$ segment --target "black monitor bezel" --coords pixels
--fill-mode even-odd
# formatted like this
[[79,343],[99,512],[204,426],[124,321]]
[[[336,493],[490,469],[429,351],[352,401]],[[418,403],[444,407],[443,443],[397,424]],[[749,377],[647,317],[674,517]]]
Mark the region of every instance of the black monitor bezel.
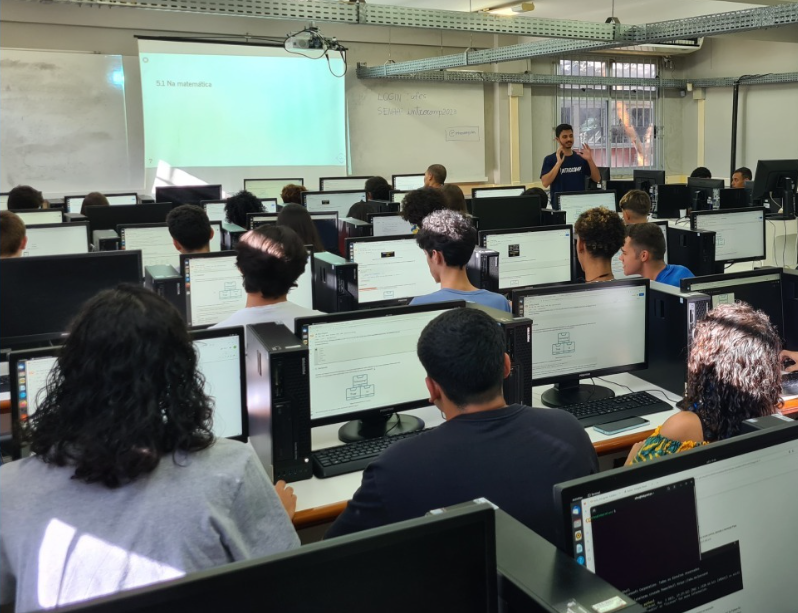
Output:
[[706,283],[712,283],[721,281],[738,280],[742,280],[777,274],[781,276],[783,269],[778,267],[764,267],[751,270],[740,271],[718,274],[708,275],[681,279],[679,288],[681,292],[691,292],[706,293],[706,289],[692,289],[693,284]]
[[[446,311],[456,308],[465,308],[467,302],[463,300],[457,300],[417,305],[392,306],[339,313],[334,313],[311,316],[299,317],[295,319],[294,333],[300,340],[304,347],[308,346],[304,335],[303,326],[321,323],[334,323],[394,316],[433,311]],[[423,399],[386,406],[357,411],[321,418],[311,418],[310,422],[312,427],[342,423],[375,416],[385,416],[402,411],[406,411],[429,406],[429,398],[427,394]],[[309,394],[309,403],[313,402]]]
[[633,180],[636,189],[641,189],[637,187],[638,183],[638,180],[653,180],[655,185],[660,186],[666,184],[666,179],[665,170],[638,168],[633,168]]
[[[747,190],[736,188],[724,188],[719,190],[719,195],[718,208],[721,210],[731,210],[739,208],[751,208],[752,204],[749,199]],[[724,200],[728,200],[723,196],[730,196],[734,200],[744,200],[745,202],[742,207],[736,206],[737,202],[733,202],[731,206],[725,205]]]
[[[568,262],[569,274],[569,281],[550,283],[544,285],[565,284],[569,284],[574,282],[574,273],[572,263],[575,256],[575,237],[572,223],[563,225],[547,226],[537,226],[525,228],[513,229],[488,230],[478,231],[478,243],[480,247],[487,248],[486,242],[488,235],[527,233],[533,233],[551,231],[557,231],[570,230],[572,239],[570,242],[570,254]],[[498,288],[500,292],[508,292],[526,287],[534,287],[532,286],[524,286],[502,287],[501,284]],[[501,262],[499,265],[499,274],[501,277]],[[540,285],[534,286],[539,288]]]
[[[659,185],[657,188],[657,210],[651,212],[656,214],[658,219],[679,219],[679,211],[685,211],[692,206],[689,189],[686,183],[681,183],[677,184],[669,184]],[[677,217],[668,217],[662,218],[660,217],[661,195],[663,188],[667,191],[671,189],[679,189],[683,188],[685,199],[683,208],[677,209]]]
[[[771,185],[770,177],[774,175],[779,176],[796,176],[796,189],[798,189],[798,159],[781,159],[779,160],[758,160],[753,182],[752,193],[752,200],[755,202],[767,198],[772,190],[768,189]],[[762,176],[761,180],[758,180],[761,174]],[[784,166],[780,167],[782,163]]]
[[[119,238],[119,251],[128,251],[123,244],[124,242],[123,229],[134,228],[149,228],[162,227],[167,229],[167,234],[169,234],[169,238],[172,239],[171,235],[168,231],[168,225],[165,221],[160,223],[120,224],[116,225],[116,231]],[[145,276],[146,272],[143,261],[143,254],[142,256],[142,280]],[[142,253],[140,249],[135,249],[132,251],[138,251]],[[179,254],[179,253],[175,248],[175,252]]]
[[[53,228],[57,229],[62,228],[66,228],[80,226],[85,227],[86,235],[86,251],[81,253],[83,254],[91,252],[91,243],[92,245],[91,236],[90,225],[88,221],[69,221],[71,222],[66,222],[46,224],[34,224],[25,227],[29,230]],[[24,256],[27,257],[47,257],[45,256]],[[64,255],[66,254],[50,254],[56,256]]]
[[[201,201],[200,205],[205,212],[208,216],[207,205],[212,204],[226,204],[226,200],[207,200],[205,201]],[[227,220],[226,211],[225,211],[223,220],[216,220],[220,223],[224,223]]]
[[[119,217],[125,217],[125,212],[131,212],[134,216],[147,211],[163,213],[164,221],[159,223],[165,222],[166,216],[176,205],[170,202],[154,202],[152,203],[142,203],[134,205],[94,206],[86,207],[85,216],[91,225],[92,231],[106,229],[115,229],[119,224]],[[104,227],[96,227],[98,221],[101,222],[108,221],[107,217],[111,217],[114,223],[110,226],[104,223],[100,224]],[[94,212],[106,219],[92,220],[92,216]]]
[[268,218],[269,220],[273,219],[275,225],[279,213],[254,212],[250,212],[246,214],[247,218],[247,230],[252,230],[263,224],[255,225],[255,218]]
[[738,213],[750,213],[758,211],[762,213],[762,254],[752,257],[725,259],[721,260],[717,258],[717,251],[716,254],[715,263],[720,264],[761,261],[765,259],[767,255],[766,224],[766,209],[763,207],[748,207],[740,209],[721,209],[709,211],[691,211],[689,215],[690,219],[690,229],[694,231],[715,231],[708,228],[699,228],[697,225],[697,217],[702,216],[724,215]]
[[[364,183],[375,175],[367,175],[365,176],[346,176],[324,177],[320,177],[318,183],[319,187],[319,191],[325,192],[330,191],[350,191],[348,190],[324,190],[324,180],[351,180],[362,179]],[[365,192],[365,186],[364,189]]]
[[242,434],[236,436],[224,437],[229,439],[243,442],[247,442],[249,435],[249,424],[247,404],[246,360],[244,326],[232,327],[210,329],[206,328],[202,329],[193,329],[189,330],[189,334],[193,343],[199,340],[203,340],[211,338],[219,338],[229,336],[238,336],[238,342],[240,381],[241,417],[242,430]]
[[49,225],[55,223],[64,223],[64,216],[63,209],[43,209],[29,209],[14,211],[9,211],[18,215],[21,214],[25,215],[32,214],[37,214],[50,213],[58,212],[61,217],[61,222],[44,222],[40,224],[32,224],[28,222],[24,222],[26,227],[37,225]]
[[[141,203],[138,193],[132,192],[124,192],[120,193],[115,193],[103,194],[107,198],[118,196],[135,196],[136,202],[132,204],[122,205],[113,205],[109,203],[110,206],[133,206]],[[72,211],[70,203],[70,199],[79,199],[84,200],[87,194],[85,195],[64,195],[64,207],[66,211],[71,213],[80,211]]]
[[185,264],[186,260],[196,258],[205,259],[219,257],[231,257],[235,258],[238,253],[234,250],[222,250],[217,252],[199,253],[186,254],[182,252],[179,256],[179,272],[183,289],[185,317],[186,323],[190,330],[194,330],[205,329],[216,324],[214,323],[210,324],[194,325],[189,323],[190,317],[188,292],[186,290],[186,269]]
[[[480,208],[490,206],[493,208],[501,206],[501,201],[506,201],[508,205],[525,204],[533,209],[537,207],[536,216],[537,224],[521,226],[524,227],[536,227],[542,225],[542,199],[537,195],[532,194],[523,196],[504,196],[489,198],[479,198],[469,199],[471,203],[471,208],[469,212],[474,217],[478,218],[482,227],[486,218],[485,214],[479,215]],[[504,227],[499,229],[517,229]]]
[[[426,172],[422,173],[408,173],[392,174],[391,186],[395,189],[391,191],[403,191],[398,189],[396,186],[396,177],[413,177],[418,176],[422,177],[422,188],[423,186],[423,180],[426,175]],[[413,190],[404,190],[407,191],[415,191]],[[420,189],[419,187],[415,189]]]
[[[604,186],[605,191],[612,191],[615,193],[616,207],[616,211],[620,213],[620,201],[624,195],[635,188],[634,180],[624,179],[614,179],[610,178]],[[625,185],[618,185],[620,184],[627,184]],[[596,189],[591,191],[597,191]]]
[[[518,194],[518,196],[522,196],[524,191],[526,191],[526,187],[522,185],[518,186],[514,185],[507,186],[479,187],[472,188],[471,193],[471,198],[479,198],[479,192],[503,191],[504,190],[516,188],[517,189],[521,189],[521,193]],[[509,195],[505,197],[513,197]]]
[[[585,195],[594,196],[595,194],[608,193],[613,194],[613,199],[616,203],[616,213],[619,209],[619,206],[617,196],[615,190],[603,189],[605,190],[586,190],[574,192],[560,192],[556,193],[558,210],[564,211],[567,216],[567,211],[563,208],[560,200],[561,196],[574,196]],[[566,221],[572,225],[576,223],[577,219],[574,219],[569,222],[568,218],[566,216]],[[600,208],[601,204],[599,207],[592,207],[595,208]]]
[[649,345],[647,335],[649,321],[650,280],[643,278],[628,278],[605,282],[591,283],[579,283],[567,285],[540,286],[535,288],[523,288],[512,291],[511,298],[514,317],[522,316],[534,320],[533,315],[520,315],[521,297],[533,295],[545,295],[597,291],[615,287],[646,287],[646,297],[644,308],[644,333],[643,362],[599,369],[588,372],[573,373],[542,378],[535,378],[533,370],[531,377],[533,387],[553,384],[576,379],[582,380],[592,378],[641,370],[648,368],[649,356]]
[[[177,190],[181,189],[202,188],[218,188],[220,196],[220,199],[224,192],[222,184],[199,184],[195,185],[163,185],[154,187],[154,197],[157,202],[171,202],[175,207],[184,204],[193,204],[198,205],[204,200],[199,200],[196,202],[174,202],[168,199],[159,199],[159,189],[160,191],[160,195],[164,195],[164,190],[168,190],[172,189]],[[134,205],[126,205],[129,206],[136,206]]]

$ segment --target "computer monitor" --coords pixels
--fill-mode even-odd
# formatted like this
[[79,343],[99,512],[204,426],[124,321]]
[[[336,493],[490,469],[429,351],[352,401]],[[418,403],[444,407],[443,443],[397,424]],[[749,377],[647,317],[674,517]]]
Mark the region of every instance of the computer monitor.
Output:
[[616,210],[620,210],[619,205],[620,201],[630,190],[635,189],[635,184],[633,180],[620,180],[610,179],[605,184],[605,188],[607,191],[611,191],[615,193]]
[[[179,253],[175,247],[173,239],[165,222],[161,224],[123,224],[117,227],[120,238],[120,249],[125,250],[141,250],[143,268],[154,265],[171,265],[177,270],[180,264]],[[214,231],[213,236],[210,241],[209,245],[211,252],[218,252],[221,248],[221,225],[218,221],[211,224]]]
[[692,230],[714,231],[716,235],[716,250],[715,259],[716,263],[724,263],[745,262],[762,260],[766,257],[765,226],[765,209],[761,207],[750,207],[745,209],[706,211],[693,211],[690,216]]
[[[325,250],[336,254],[339,252],[338,237],[338,215],[337,211],[326,211],[322,212],[308,212],[315,226]],[[278,213],[247,213],[248,229],[252,230],[261,225],[266,224],[277,224]]]
[[184,282],[186,302],[186,312],[187,324],[192,327],[209,326],[223,321],[239,310],[245,308],[247,297],[243,285],[242,275],[236,264],[237,255],[233,250],[214,253],[194,254],[179,254],[179,261],[181,276]]
[[400,174],[392,175],[392,185],[395,190],[406,191],[410,191],[424,187],[425,172],[420,174]]
[[88,253],[90,244],[89,227],[88,222],[75,222],[71,223],[59,223],[29,226],[26,230],[27,243],[22,255],[23,257],[34,256],[45,256],[71,254]]
[[574,224],[582,213],[590,209],[598,207],[603,207],[611,211],[616,209],[615,196],[614,192],[608,191],[590,191],[586,192],[565,192],[557,194],[558,202],[560,209],[566,213],[566,221],[571,224]]
[[707,179],[692,177],[688,177],[687,184],[690,196],[690,208],[694,211],[698,211],[711,210],[716,202],[719,202],[720,194],[720,190],[725,187],[723,179]]
[[[133,205],[138,204],[138,195],[135,193],[115,193],[113,194],[103,194],[111,206],[121,205]],[[64,201],[67,212],[76,213],[80,213],[83,201],[87,195],[80,195],[76,196],[65,196]]]
[[471,194],[471,198],[489,198],[507,196],[521,196],[525,190],[525,186],[499,186],[497,187],[473,188]]
[[488,198],[475,198],[471,200],[471,214],[479,219],[479,229],[483,231],[501,229],[529,228],[541,225],[541,202],[539,196],[519,196]]
[[7,203],[9,194],[10,193],[6,192],[4,193],[0,193],[0,210],[7,210]]
[[248,230],[252,230],[262,225],[276,225],[277,221],[278,213],[247,213],[248,222],[247,227]]
[[423,428],[423,421],[408,415],[399,416],[395,413],[429,405],[429,394],[425,384],[426,373],[417,356],[417,342],[424,327],[443,311],[464,306],[464,300],[415,306],[398,307],[296,318],[295,333],[309,349],[310,414],[312,426],[316,426],[347,422],[339,431],[339,437],[343,442],[403,433]]
[[637,169],[633,169],[633,178],[635,189],[641,190],[651,195],[653,186],[665,185],[665,170]]
[[[790,612],[795,610],[794,576],[792,539],[783,522],[763,514],[763,508],[785,510],[796,508],[798,496],[794,458],[798,456],[798,427],[791,425],[736,437],[623,470],[615,470],[556,485],[554,494],[559,504],[565,540],[564,549],[581,564],[652,611],[724,611],[749,611]],[[641,552],[643,542],[652,545],[657,552]]]
[[277,199],[279,204],[283,202],[281,196],[282,190],[285,186],[290,184],[299,185],[304,185],[304,178],[265,178],[261,179],[244,179],[244,190],[249,192],[259,198],[268,198]]
[[199,205],[202,201],[213,200],[218,200],[222,198],[222,186],[220,185],[198,185],[176,186],[155,186],[155,198],[156,202],[171,202],[176,205],[185,204],[194,204]]
[[63,222],[63,215],[61,210],[45,209],[36,209],[38,210],[14,211],[27,227],[28,226],[42,224],[54,224]]
[[[640,275],[633,275],[631,278],[624,274],[623,270],[623,266],[620,260],[621,250],[619,250],[613,257],[611,263],[612,272],[615,279],[633,278]],[[664,256],[664,260],[667,265],[668,261],[667,247],[668,243],[668,224],[667,220],[651,220],[650,223],[654,223],[659,226],[663,234],[665,240],[666,250]]]
[[479,245],[499,252],[499,291],[506,292],[516,288],[555,283],[568,283],[572,281],[572,262],[574,249],[573,228],[569,225],[562,226],[550,226],[512,230],[479,231]]
[[175,205],[170,202],[151,203],[132,205],[102,206],[87,206],[84,214],[90,223],[92,232],[99,230],[115,230],[119,224],[132,224],[163,223],[171,210]]
[[390,193],[391,202],[401,204],[406,194],[410,192],[407,191],[393,190]]
[[667,184],[658,186],[656,192],[656,202],[654,212],[655,216],[659,219],[676,219],[681,218],[692,205],[690,195],[690,191],[686,184]]
[[370,213],[367,217],[372,226],[372,235],[376,237],[397,236],[411,234],[414,226],[409,222],[400,217],[398,213]]
[[339,217],[346,217],[352,205],[358,202],[365,201],[366,197],[365,190],[357,190],[313,192],[308,191],[302,193],[302,204],[307,208],[309,212],[336,212]]
[[792,211],[785,211],[791,214],[795,214],[795,194],[798,187],[798,159],[791,160],[758,160],[752,193],[753,204],[769,206],[771,212],[777,212],[776,207],[785,208],[785,198],[792,194]]
[[439,290],[441,285],[435,281],[429,271],[425,253],[418,245],[413,236],[384,238],[378,237],[346,238],[347,260],[358,264],[357,281],[359,306],[375,307],[407,304],[412,298],[429,294]]
[[610,179],[611,174],[609,167],[598,166],[597,168],[600,176],[600,180],[598,183],[593,181],[592,177],[588,176],[585,177],[585,190],[598,190],[607,189],[607,183]]
[[17,347],[21,345],[60,338],[84,302],[102,290],[115,287],[121,283],[141,284],[142,275],[141,252],[108,251],[83,254],[0,259],[0,278],[3,284],[3,298],[0,302],[0,347]]
[[738,301],[745,302],[754,308],[764,312],[779,332],[781,337],[785,336],[784,304],[782,296],[782,269],[769,267],[754,270],[681,279],[680,284],[681,291],[698,292],[711,296],[712,309],[722,304],[732,304]]
[[226,207],[226,200],[218,200],[216,201],[204,201],[200,204],[204,209],[210,221],[227,222],[225,207]]
[[753,206],[749,198],[749,194],[747,190],[738,188],[727,188],[719,190],[719,209],[738,209]]
[[512,294],[514,314],[532,319],[533,386],[555,384],[543,393],[542,400],[546,406],[556,407],[613,397],[613,391],[602,386],[581,384],[579,380],[647,368],[647,331],[649,281],[645,279],[627,279],[602,283],[594,283],[516,290]]
[[320,191],[355,191],[364,190],[365,182],[372,176],[326,177],[319,178]]

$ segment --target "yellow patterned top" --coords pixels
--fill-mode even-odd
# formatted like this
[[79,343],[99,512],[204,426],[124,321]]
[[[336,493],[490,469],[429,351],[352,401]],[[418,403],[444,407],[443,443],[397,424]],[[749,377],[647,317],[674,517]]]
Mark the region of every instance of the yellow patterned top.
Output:
[[651,436],[646,439],[636,455],[632,460],[632,464],[643,462],[655,459],[659,457],[672,454],[702,446],[708,444],[707,442],[685,441],[677,441],[660,435],[661,425],[654,432]]

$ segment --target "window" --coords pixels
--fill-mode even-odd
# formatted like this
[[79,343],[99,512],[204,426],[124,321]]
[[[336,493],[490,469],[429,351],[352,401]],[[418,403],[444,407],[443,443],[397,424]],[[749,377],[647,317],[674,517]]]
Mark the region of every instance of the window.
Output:
[[[655,85],[611,85],[586,84],[582,85],[559,85],[557,96],[557,105],[561,123],[568,123],[574,126],[576,148],[588,143],[593,150],[596,165],[619,169],[659,167],[661,144],[657,136],[657,130],[660,107],[657,103],[660,91]],[[592,60],[560,60],[557,66],[558,75],[643,78],[652,79],[657,77],[658,65],[656,60],[631,61],[610,59]]]

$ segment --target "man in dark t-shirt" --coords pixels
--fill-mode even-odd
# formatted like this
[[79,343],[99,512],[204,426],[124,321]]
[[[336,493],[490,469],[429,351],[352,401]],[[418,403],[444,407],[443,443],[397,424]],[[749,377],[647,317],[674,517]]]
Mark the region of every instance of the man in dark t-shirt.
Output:
[[600,173],[592,158],[592,151],[587,144],[583,145],[581,152],[577,152],[572,149],[574,142],[574,135],[572,126],[568,124],[561,124],[555,128],[556,141],[559,145],[556,152],[544,158],[540,177],[544,187],[550,187],[550,202],[553,209],[560,210],[556,194],[564,192],[577,192],[586,190],[584,177],[588,176],[597,183],[601,181]]

